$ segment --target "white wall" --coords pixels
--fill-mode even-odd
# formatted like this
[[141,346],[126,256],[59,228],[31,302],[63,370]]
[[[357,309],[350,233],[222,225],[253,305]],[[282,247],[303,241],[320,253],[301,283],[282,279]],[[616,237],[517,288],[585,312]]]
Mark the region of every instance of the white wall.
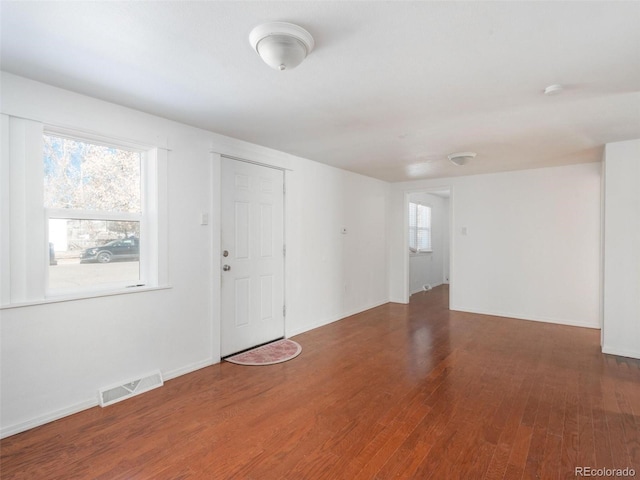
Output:
[[[450,186],[452,190],[451,207],[453,211],[451,283],[450,300],[452,309],[480,313],[599,328],[600,194],[600,164],[582,164],[571,166],[394,184],[392,188],[389,219],[391,231],[389,264],[391,301],[405,302],[407,298],[406,265],[403,259],[405,241],[401,234],[404,215],[403,203],[405,192],[434,187]],[[464,226],[468,235],[461,234]]]
[[603,330],[603,352],[636,358],[640,358],[640,140],[606,144],[604,166],[604,243]]
[[[288,248],[286,272],[288,314],[286,329],[288,335],[304,331],[387,301],[387,184],[296,157],[3,73],[2,78],[2,113],[36,120],[49,124],[169,148],[169,289],[0,310],[0,383],[0,432],[3,437],[97,404],[97,389],[159,368],[167,379],[219,361],[220,297],[219,286],[220,164],[215,151],[290,169],[286,174],[287,194],[286,240]],[[210,212],[210,225],[200,226],[200,214]],[[343,226],[349,230],[345,236],[339,232]]]
[[[386,205],[389,187],[387,183],[328,167],[318,163],[305,161],[296,165],[296,169],[286,175],[287,187],[287,295],[288,315],[296,319],[295,323],[287,322],[287,334],[292,335],[323,325],[364,309],[388,302],[386,259],[387,251]],[[341,233],[343,228],[348,229],[346,234]]]
[[447,277],[449,272],[445,272],[445,260],[448,266],[448,245],[449,241],[448,218],[448,199],[428,193],[411,193],[408,199],[412,202],[430,206],[432,216],[431,220],[432,252],[411,254],[409,262],[410,276],[410,290],[411,294],[422,291],[424,285],[428,284],[434,287],[445,283],[445,274]]

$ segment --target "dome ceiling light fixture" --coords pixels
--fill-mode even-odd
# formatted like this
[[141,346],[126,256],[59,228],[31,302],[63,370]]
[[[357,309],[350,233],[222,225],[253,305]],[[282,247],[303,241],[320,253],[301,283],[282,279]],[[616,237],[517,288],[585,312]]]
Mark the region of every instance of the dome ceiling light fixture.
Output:
[[459,152],[457,153],[453,153],[448,155],[448,159],[453,163],[458,166],[462,166],[466,164],[471,160],[476,157],[476,152]]
[[292,69],[299,65],[314,48],[314,40],[310,33],[296,25],[284,22],[274,22],[258,25],[250,32],[249,40],[252,47],[267,65],[277,70],[283,71]]

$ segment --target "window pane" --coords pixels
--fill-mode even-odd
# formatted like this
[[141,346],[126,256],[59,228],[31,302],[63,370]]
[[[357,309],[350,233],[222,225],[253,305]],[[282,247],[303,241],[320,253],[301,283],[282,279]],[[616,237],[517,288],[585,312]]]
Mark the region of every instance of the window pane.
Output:
[[418,249],[421,250],[430,250],[430,234],[429,230],[425,229],[419,229],[417,233],[418,237]]
[[431,251],[431,207],[413,203],[409,203],[409,246],[412,251]]
[[417,204],[409,202],[409,207],[408,213],[409,217],[408,219],[409,229],[409,248],[414,252],[417,248],[417,237],[416,233],[417,225]]
[[416,228],[414,227],[409,227],[409,248],[415,250],[417,249],[416,240]]
[[86,220],[51,218],[49,222],[49,289],[56,289],[93,286],[108,284],[126,286],[140,283],[139,254],[140,222],[126,221]]
[[431,237],[430,233],[431,225],[431,208],[423,205],[418,205],[418,224],[419,228],[418,233],[418,250],[431,250]]
[[417,222],[416,214],[417,204],[413,203],[409,203],[409,226],[412,227],[416,227],[417,223]]
[[417,223],[419,227],[424,228],[430,228],[430,211],[431,211],[430,207],[425,206],[421,205],[418,205],[417,218]]
[[49,135],[44,135],[44,185],[45,207],[50,208],[114,212],[126,212],[137,213],[141,211],[140,176],[141,153]]

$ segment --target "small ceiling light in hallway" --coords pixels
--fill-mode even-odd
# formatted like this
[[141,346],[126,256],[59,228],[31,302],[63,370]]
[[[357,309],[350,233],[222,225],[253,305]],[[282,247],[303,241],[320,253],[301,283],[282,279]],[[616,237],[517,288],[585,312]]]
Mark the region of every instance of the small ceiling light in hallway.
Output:
[[461,166],[467,164],[471,160],[476,157],[476,152],[458,152],[460,153],[455,153],[448,155],[449,160],[456,165]]

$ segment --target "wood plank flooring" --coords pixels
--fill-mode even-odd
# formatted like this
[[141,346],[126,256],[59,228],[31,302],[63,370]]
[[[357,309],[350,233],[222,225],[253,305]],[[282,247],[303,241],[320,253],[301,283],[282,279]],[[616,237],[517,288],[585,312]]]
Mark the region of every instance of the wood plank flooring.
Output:
[[600,354],[599,331],[587,329],[448,311],[448,289],[444,286],[412,296],[410,305],[388,304],[295,337],[303,347],[302,355],[289,362],[262,368],[221,363],[167,382],[164,387],[103,409],[97,407],[1,441],[1,479],[333,479],[575,479],[575,468],[633,468],[640,479],[640,361]]

